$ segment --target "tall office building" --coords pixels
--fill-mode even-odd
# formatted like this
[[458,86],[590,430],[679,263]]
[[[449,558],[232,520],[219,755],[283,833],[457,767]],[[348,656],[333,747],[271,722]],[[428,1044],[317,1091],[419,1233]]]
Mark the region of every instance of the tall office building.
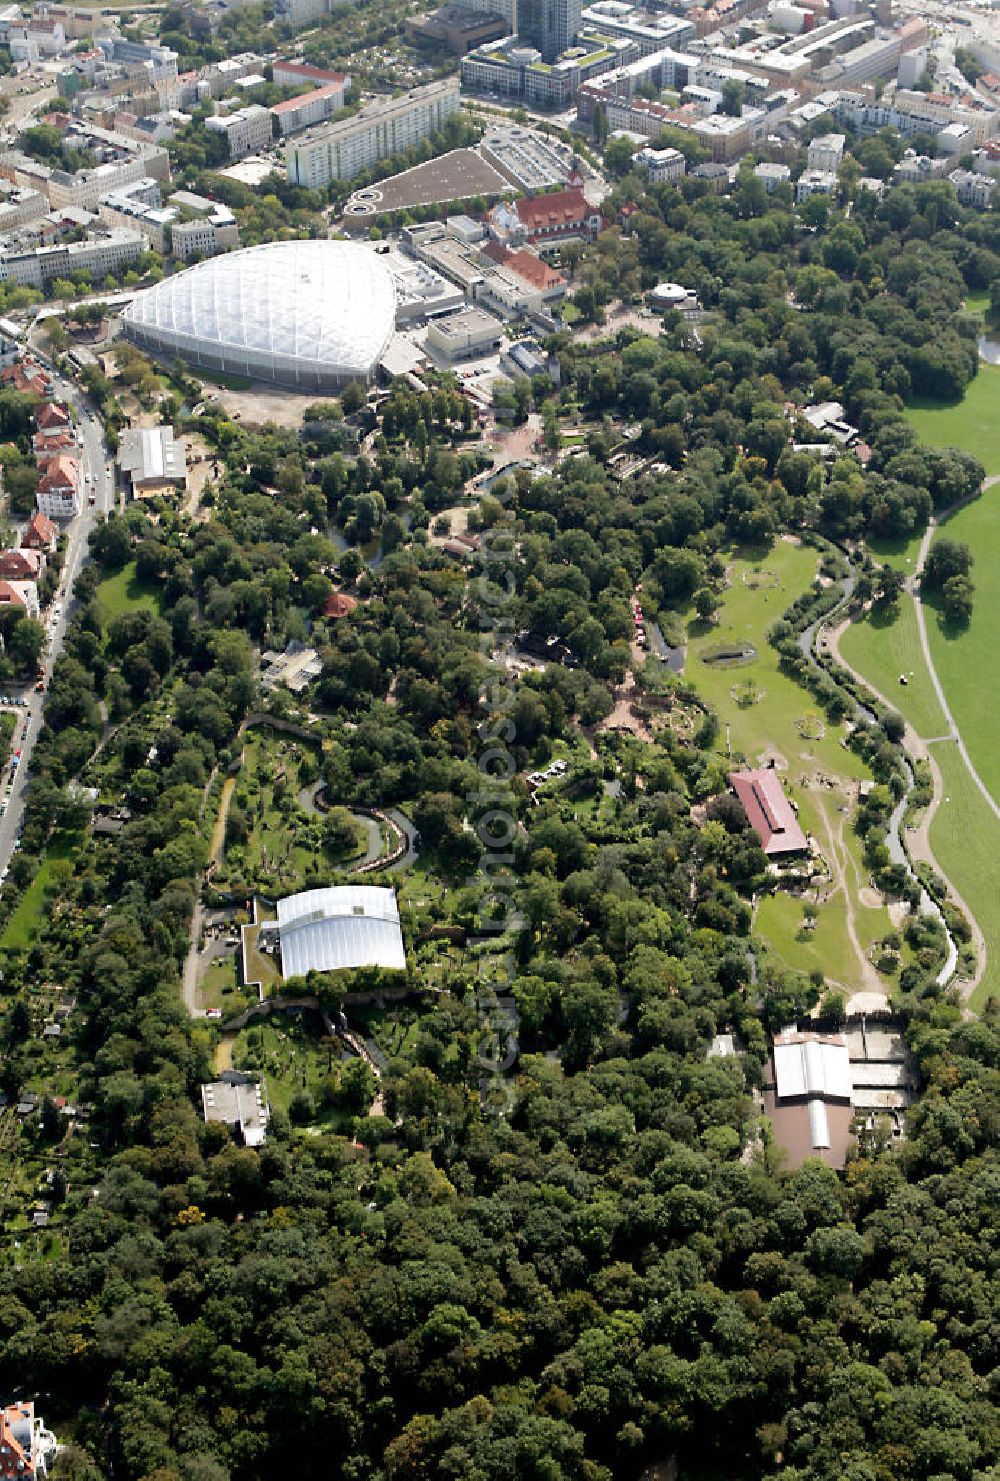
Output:
[[581,0],[517,0],[516,13],[517,34],[520,41],[541,51],[543,61],[551,65],[573,43],[581,21]]

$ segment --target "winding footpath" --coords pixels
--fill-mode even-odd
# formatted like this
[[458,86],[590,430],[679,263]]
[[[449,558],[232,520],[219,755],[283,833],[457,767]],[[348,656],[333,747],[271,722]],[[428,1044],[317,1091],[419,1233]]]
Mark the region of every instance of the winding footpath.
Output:
[[[939,742],[953,742],[970,778],[994,816],[1000,821],[1000,808],[976,768],[949,705],[932,656],[920,588],[920,581],[935,532],[969,500],[964,500],[947,511],[940,521],[931,519],[919,546],[914,572],[904,585],[913,600],[922,656],[948,730],[946,735],[924,738],[906,721],[902,746],[911,760],[927,763],[932,781],[932,797],[919,823],[911,832],[909,850],[913,857],[927,864],[943,881],[950,896],[969,922],[976,959],[976,969],[972,977],[957,985],[966,1004],[984,976],[987,963],[987,949],[982,929],[969,906],[938,863],[930,844],[930,829],[943,799],[943,779],[929,745]],[[878,691],[867,677],[846,661],[839,650],[840,639],[852,620],[848,616],[826,631],[829,651],[839,664],[890,710],[898,709],[894,702]],[[1000,482],[1000,475],[993,475],[983,481],[981,493]],[[811,648],[814,635],[809,634]]]

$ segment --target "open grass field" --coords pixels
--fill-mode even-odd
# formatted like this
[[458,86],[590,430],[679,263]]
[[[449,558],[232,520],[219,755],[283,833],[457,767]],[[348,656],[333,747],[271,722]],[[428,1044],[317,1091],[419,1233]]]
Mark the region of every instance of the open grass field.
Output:
[[1000,996],[1000,917],[997,910],[997,861],[1000,856],[1000,824],[984,808],[982,799],[953,743],[933,746],[933,753],[941,769],[945,797],[931,825],[930,844],[941,868],[963,897],[983,932],[987,950],[987,969],[971,1000],[974,1009],[980,1009],[990,995]]
[[82,842],[82,836],[76,832],[55,834],[47,849],[34,878],[23,894],[11,916],[0,940],[0,946],[10,949],[27,949],[35,939],[47,909],[49,891],[57,885],[61,874],[71,868],[72,861]]
[[97,598],[108,619],[139,609],[155,612],[160,607],[157,589],[151,584],[140,580],[136,577],[135,562],[129,562],[121,571],[99,583],[97,590]]
[[[990,994],[1000,993],[1000,918],[996,910],[996,861],[1000,856],[1000,824],[987,810],[952,742],[940,742],[930,747],[942,774],[944,797],[930,828],[930,845],[940,867],[970,908],[984,934],[987,948],[987,971],[972,999],[972,1007],[980,1008]],[[904,594],[896,622],[888,627],[873,626],[867,621],[854,625],[841,637],[841,652],[847,661],[897,704],[899,711],[925,740],[944,733],[945,725],[920,649],[912,599]],[[912,671],[915,676],[905,688],[898,685],[898,673]],[[929,614],[931,627],[935,625],[933,614]]]
[[[806,739],[799,727],[816,708],[808,692],[779,671],[777,652],[767,643],[767,630],[815,577],[818,561],[816,551],[780,540],[771,551],[756,558],[738,557],[730,567],[730,585],[719,608],[718,621],[710,626],[695,622],[689,626],[686,678],[712,706],[720,718],[722,747],[728,723],[734,760],[745,757],[752,765],[771,746],[787,758],[791,778],[803,770],[823,769],[834,775],[860,780],[868,775],[860,761],[841,744],[844,727],[827,725],[821,739]],[[756,657],[735,666],[706,662],[704,657],[720,646],[748,644],[756,649]],[[751,680],[760,702],[742,706],[731,692]],[[744,579],[759,580],[766,572],[773,578],[772,584],[749,585]]]
[[982,462],[988,475],[1000,472],[1000,368],[981,363],[978,373],[959,402],[945,404],[925,400],[917,401],[908,408],[907,415],[923,441],[936,446],[953,445],[974,453]]
[[966,543],[974,555],[973,579],[976,589],[972,619],[967,628],[955,630],[941,625],[936,613],[928,606],[925,613],[931,652],[950,707],[976,767],[994,798],[1000,802],[1000,696],[992,679],[997,670],[1000,629],[1000,486],[996,485],[945,523],[936,536]]
[[[839,646],[843,658],[887,698],[922,737],[927,738],[945,734],[947,726],[922,657],[913,601],[909,594],[903,593],[895,620],[886,621],[870,615],[860,622],[854,622],[842,635]],[[901,674],[909,676],[906,687],[898,682]]]
[[893,539],[874,536],[868,538],[865,543],[874,560],[881,564],[887,564],[908,574],[912,574],[917,562],[919,548],[924,531],[920,530],[907,537]]

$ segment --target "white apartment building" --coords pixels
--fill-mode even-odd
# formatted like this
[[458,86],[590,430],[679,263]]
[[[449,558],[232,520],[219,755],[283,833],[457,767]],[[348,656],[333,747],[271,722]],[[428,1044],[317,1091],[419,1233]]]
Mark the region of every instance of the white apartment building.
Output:
[[437,132],[460,107],[459,80],[453,77],[424,85],[401,97],[380,99],[368,105],[355,117],[320,126],[288,146],[286,157],[288,179],[293,183],[313,189],[322,189],[333,180],[351,178],[383,159],[405,151]]
[[647,145],[632,155],[632,163],[647,171],[651,183],[664,183],[682,178],[686,171],[686,161],[684,156],[679,150],[672,148],[657,149]]
[[959,202],[983,211],[989,207],[997,182],[989,175],[961,169],[954,169],[948,177],[955,189]]
[[801,203],[811,195],[816,194],[833,195],[837,188],[837,176],[832,172],[812,169],[805,171],[796,182],[796,202]]
[[231,213],[223,207],[226,220],[219,216],[174,222],[170,229],[171,252],[181,262],[188,262],[195,258],[204,258],[239,246],[238,226]]
[[272,140],[271,110],[256,104],[251,104],[230,114],[210,117],[206,120],[206,128],[226,138],[230,159],[237,160],[271,146]]
[[808,146],[807,163],[809,169],[836,173],[842,163],[846,140],[843,134],[826,134],[814,138]]
[[47,213],[49,204],[45,196],[38,190],[14,186],[4,179],[0,179],[0,235],[38,219]]
[[32,18],[10,27],[8,42],[12,61],[32,63],[43,57],[58,56],[67,46],[63,25],[57,21],[36,18]]
[[772,194],[782,184],[789,182],[791,178],[791,169],[787,164],[766,161],[756,164],[754,171],[755,177],[763,182],[767,194]]

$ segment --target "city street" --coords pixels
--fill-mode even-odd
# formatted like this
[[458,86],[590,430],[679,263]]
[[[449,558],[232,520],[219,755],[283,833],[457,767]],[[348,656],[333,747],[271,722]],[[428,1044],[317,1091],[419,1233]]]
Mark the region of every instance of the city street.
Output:
[[[73,606],[72,587],[88,554],[88,537],[98,515],[109,511],[114,497],[113,473],[108,464],[102,425],[89,408],[81,391],[62,376],[55,376],[53,389],[55,397],[73,405],[82,437],[81,476],[93,479],[90,488],[84,483],[81,493],[82,511],[67,527],[68,541],[59,591],[44,618],[49,638],[43,661],[45,687],[47,691],[55,660],[62,648]],[[6,794],[6,811],[0,819],[0,873],[5,872],[11,860],[23,817],[25,791],[29,776],[31,755],[40,729],[45,694],[36,692],[33,679],[24,685],[7,685],[9,692],[23,695],[28,705],[17,710],[17,725],[11,745],[12,752],[20,748],[21,758],[10,794]],[[96,495],[93,509],[88,503],[89,490]],[[26,718],[28,722],[27,734],[22,738]],[[58,617],[51,617],[57,606],[60,610]]]

